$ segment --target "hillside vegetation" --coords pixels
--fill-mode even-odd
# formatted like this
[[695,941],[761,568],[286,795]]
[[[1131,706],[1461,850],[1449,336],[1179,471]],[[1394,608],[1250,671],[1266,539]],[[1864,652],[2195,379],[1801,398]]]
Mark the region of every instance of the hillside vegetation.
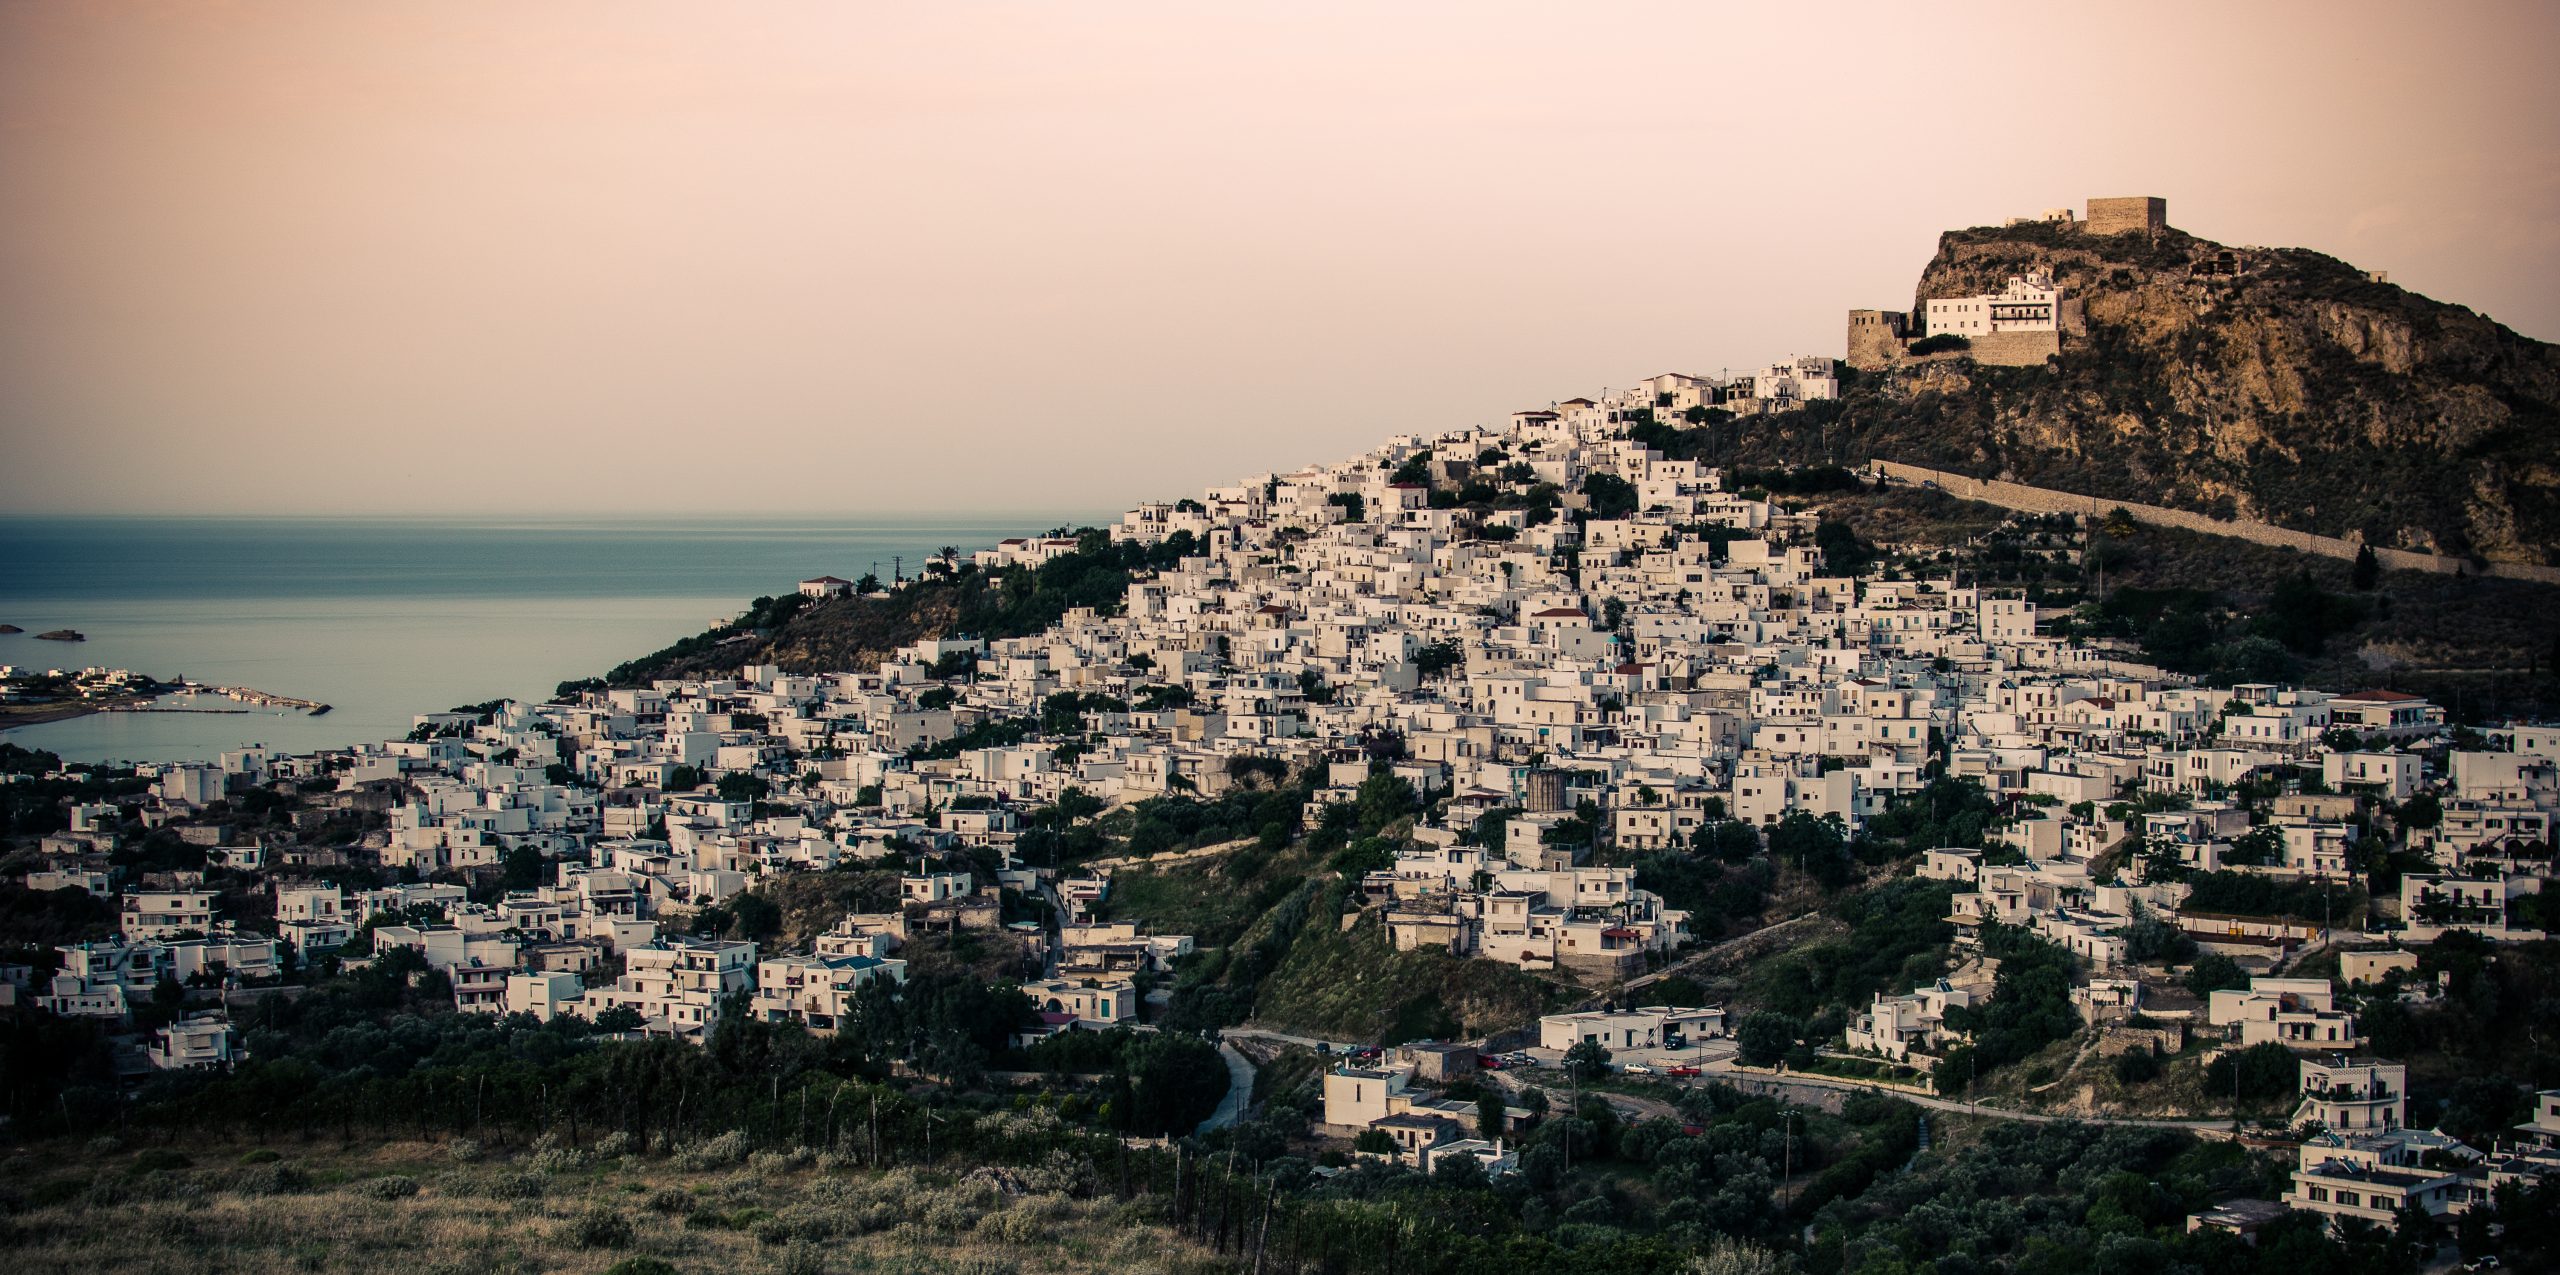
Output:
[[1155,546],[1113,543],[1105,531],[1088,527],[1077,533],[1079,549],[1040,565],[983,571],[971,564],[931,573],[886,592],[815,601],[796,593],[758,598],[740,618],[616,667],[598,680],[562,684],[562,693],[599,685],[634,686],[656,679],[723,673],[751,664],[773,664],[792,674],[870,670],[901,647],[937,637],[965,635],[992,640],[1040,633],[1077,607],[1116,615],[1130,581],[1197,551],[1186,532]]
[[1346,931],[1329,916],[1301,928],[1286,957],[1264,982],[1254,1011],[1257,1025],[1332,1040],[1390,1043],[1419,1039],[1471,1039],[1516,1028],[1554,1010],[1570,996],[1566,990],[1513,967],[1490,961],[1463,959],[1438,950],[1393,951],[1380,918],[1365,913]]
[[2560,709],[2560,640],[2538,618],[2560,602],[2560,587],[2513,580],[2379,569],[2363,579],[2352,564],[2226,537],[2105,518],[2085,533],[2066,519],[2020,516],[1934,490],[1883,487],[1823,495],[1816,503],[1824,520],[1851,529],[1859,541],[1882,547],[1886,573],[2019,590],[2085,639],[2124,641],[2151,663],[2214,680],[2283,680],[2343,689],[2379,687],[2428,695],[2464,722]]

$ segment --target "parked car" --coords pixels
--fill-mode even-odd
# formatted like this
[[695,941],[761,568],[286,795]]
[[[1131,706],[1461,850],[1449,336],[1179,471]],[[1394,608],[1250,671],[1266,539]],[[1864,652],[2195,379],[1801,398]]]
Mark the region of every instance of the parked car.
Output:
[[1627,1074],[1649,1075],[1654,1074],[1654,1068],[1642,1063],[1627,1063],[1620,1069]]
[[1501,1070],[1505,1064],[1502,1057],[1494,1055],[1480,1055],[1477,1060],[1478,1067],[1485,1070]]
[[1702,1073],[1699,1067],[1692,1065],[1676,1065],[1667,1069],[1665,1074],[1672,1077],[1683,1078],[1699,1077]]

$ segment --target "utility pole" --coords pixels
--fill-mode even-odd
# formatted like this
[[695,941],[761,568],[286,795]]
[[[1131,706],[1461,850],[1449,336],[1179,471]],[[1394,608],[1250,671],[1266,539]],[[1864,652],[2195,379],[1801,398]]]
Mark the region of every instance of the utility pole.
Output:
[[2241,1104],[2241,1070],[2238,1050],[2227,1050],[2225,1056],[2231,1059],[2234,1091],[2234,1133],[2238,1133],[2242,1127]]
[[1792,1208],[1792,1120],[1799,1113],[1793,1107],[1782,1109],[1782,1127],[1784,1131],[1784,1149],[1782,1155],[1782,1213]]

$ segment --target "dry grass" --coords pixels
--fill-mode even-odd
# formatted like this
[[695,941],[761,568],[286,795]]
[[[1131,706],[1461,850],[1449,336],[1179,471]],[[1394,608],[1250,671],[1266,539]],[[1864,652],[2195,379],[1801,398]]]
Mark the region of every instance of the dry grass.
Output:
[[0,1263],[13,1272],[455,1272],[607,1272],[615,1269],[732,1275],[883,1271],[960,1272],[1206,1271],[1218,1267],[1203,1251],[1154,1222],[1150,1204],[1003,1190],[986,1178],[818,1168],[805,1156],[687,1169],[674,1160],[549,1154],[457,1161],[444,1144],[402,1142],[338,1148],[305,1147],[273,1160],[243,1145],[188,1145],[179,1164],[164,1150],[127,1151],[54,1143],[16,1149],[0,1162]]

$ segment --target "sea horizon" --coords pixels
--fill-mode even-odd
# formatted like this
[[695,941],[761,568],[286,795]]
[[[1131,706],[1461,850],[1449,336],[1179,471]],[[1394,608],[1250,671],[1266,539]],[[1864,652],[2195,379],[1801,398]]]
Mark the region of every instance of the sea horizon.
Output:
[[[109,713],[9,728],[0,740],[82,762],[169,762],[251,745],[305,751],[399,737],[416,714],[500,698],[548,697],[559,682],[596,675],[736,614],[755,597],[786,592],[811,575],[911,574],[943,546],[972,551],[1007,537],[1109,521],[1114,515],[1047,511],[985,516],[453,515],[0,515],[0,621],[26,630],[0,637],[0,664],[39,669],[103,666],[327,702],[330,713]],[[84,642],[42,642],[36,634],[64,627],[84,633]]]

